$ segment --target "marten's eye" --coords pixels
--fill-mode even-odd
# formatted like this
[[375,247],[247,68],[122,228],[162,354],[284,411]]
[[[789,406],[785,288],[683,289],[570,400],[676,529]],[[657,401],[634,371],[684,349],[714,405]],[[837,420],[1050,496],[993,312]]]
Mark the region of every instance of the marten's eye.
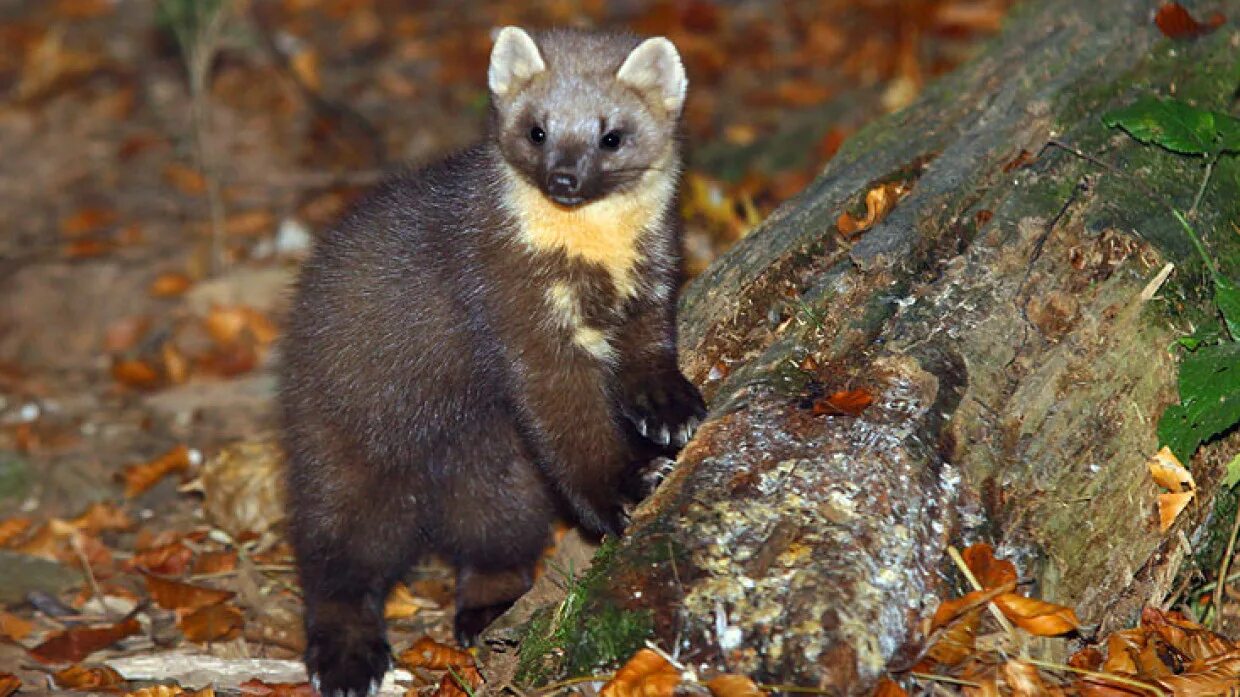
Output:
[[539,126],[535,125],[531,129],[528,135],[530,141],[536,145],[540,145],[546,140],[546,132]]
[[600,148],[613,151],[618,150],[622,142],[622,136],[620,132],[615,130],[612,130],[605,134],[600,141]]

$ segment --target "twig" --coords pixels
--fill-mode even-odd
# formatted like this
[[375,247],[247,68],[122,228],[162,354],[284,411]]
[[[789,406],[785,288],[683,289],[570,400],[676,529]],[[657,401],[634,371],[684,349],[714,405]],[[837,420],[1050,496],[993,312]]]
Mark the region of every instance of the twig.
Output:
[[103,593],[97,582],[89,562],[81,545],[80,536],[76,533],[70,537],[70,545],[73,549],[82,566],[94,596],[100,603],[104,617],[111,621],[112,617]]
[[[1015,628],[1007,619],[993,602],[988,602],[987,606],[989,610],[1019,649],[1023,658],[1026,654],[1026,648]],[[975,590],[980,591],[985,590],[970,570],[957,549],[953,546],[949,546],[947,551],[966,579]]]
[[[1226,579],[1229,569],[1230,562],[1234,551],[1237,535],[1240,531],[1240,505],[1233,514],[1233,525],[1227,547],[1219,568],[1216,578],[1221,580]],[[1214,619],[1213,626],[1216,628],[1221,617],[1225,583],[1220,582],[1216,584],[1214,599]]]
[[1064,664],[1060,664],[1034,659],[1026,659],[1027,663],[1050,670],[1066,671],[1098,679],[1103,681],[1127,686],[1149,692],[1160,697],[1166,697],[1166,693],[1157,686],[1121,676],[1078,668]]
[[1207,160],[1205,174],[1199,187],[1192,203],[1187,213],[1187,217],[1195,218],[1197,209],[1199,204],[1202,199],[1211,175],[1215,160]]
[[590,682],[607,682],[613,678],[614,674],[609,673],[605,674],[586,676],[581,676],[567,679],[552,683],[541,688],[536,694],[540,697],[547,697],[567,687]]
[[1139,295],[1141,302],[1149,302],[1165,282],[1175,267],[1174,263],[1168,262],[1144,288]]
[[918,672],[910,672],[909,675],[916,678],[957,685],[981,688],[981,684],[975,682],[952,677],[934,674]]

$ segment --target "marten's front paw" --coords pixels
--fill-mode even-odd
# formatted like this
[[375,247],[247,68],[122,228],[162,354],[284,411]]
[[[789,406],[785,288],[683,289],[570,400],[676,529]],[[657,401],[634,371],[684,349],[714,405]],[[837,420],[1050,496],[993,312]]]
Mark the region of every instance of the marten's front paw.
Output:
[[348,631],[333,631],[324,627],[310,633],[307,644],[305,661],[312,685],[321,697],[359,697],[377,694],[385,674],[391,665],[390,649],[382,633],[361,635]]
[[697,388],[677,371],[672,371],[631,391],[624,408],[625,415],[633,424],[640,435],[654,443],[664,447],[674,453],[688,441],[706,414],[705,404]]

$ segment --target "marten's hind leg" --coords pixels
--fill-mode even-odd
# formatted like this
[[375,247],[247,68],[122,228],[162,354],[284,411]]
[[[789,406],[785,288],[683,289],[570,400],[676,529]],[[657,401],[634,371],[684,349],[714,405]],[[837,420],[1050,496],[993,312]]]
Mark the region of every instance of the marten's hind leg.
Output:
[[556,502],[545,479],[534,464],[515,427],[498,418],[487,422],[487,433],[463,436],[460,455],[469,471],[469,476],[456,478],[444,501],[445,521],[443,539],[435,541],[457,568],[456,610],[453,633],[462,646],[472,646],[481,632],[532,585],[534,569],[549,540],[550,529],[557,512]]

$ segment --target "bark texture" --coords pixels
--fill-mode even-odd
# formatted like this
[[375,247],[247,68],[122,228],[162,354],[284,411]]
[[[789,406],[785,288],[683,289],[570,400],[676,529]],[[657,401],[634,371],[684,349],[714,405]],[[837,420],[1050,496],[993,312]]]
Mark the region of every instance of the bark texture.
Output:
[[[570,597],[576,625],[563,628],[564,604],[529,625],[520,652],[527,682],[584,669],[571,661],[576,641],[602,630],[587,618],[607,615],[646,623],[654,641],[699,670],[739,670],[768,682],[823,686],[845,694],[865,694],[884,670],[903,661],[918,641],[917,620],[932,612],[950,576],[945,547],[989,540],[1036,580],[1031,594],[1076,607],[1084,622],[1114,627],[1164,595],[1185,553],[1175,533],[1159,534],[1144,460],[1156,450],[1155,426],[1164,407],[1176,400],[1176,358],[1167,347],[1209,308],[1201,270],[1165,204],[1189,208],[1203,173],[1200,162],[1140,144],[1101,124],[1100,115],[1150,92],[1229,112],[1240,75],[1240,36],[1234,23],[1193,42],[1172,42],[1157,33],[1149,1],[1048,0],[1017,8],[1004,33],[979,58],[931,88],[915,106],[869,126],[846,145],[816,181],[693,283],[684,298],[680,341],[684,368],[710,399],[712,415],[656,494],[640,508],[626,537],[604,555]],[[1227,221],[1240,220],[1240,168],[1234,158],[1219,163],[1196,220],[1227,274],[1240,272],[1240,240]],[[861,210],[866,191],[883,182],[902,182],[912,189],[883,222],[853,241],[843,240],[834,224],[841,212]],[[1206,517],[1224,457],[1236,453],[1236,434],[1199,451],[1194,467],[1202,495],[1175,527],[1191,535]],[[868,390],[876,401],[857,418],[814,413],[814,400],[847,388]],[[1153,301],[1140,294],[1168,260],[1178,267]],[[1111,171],[1050,142],[1063,142],[1121,170]],[[1222,8],[1221,3],[1187,3],[1196,14]]]

